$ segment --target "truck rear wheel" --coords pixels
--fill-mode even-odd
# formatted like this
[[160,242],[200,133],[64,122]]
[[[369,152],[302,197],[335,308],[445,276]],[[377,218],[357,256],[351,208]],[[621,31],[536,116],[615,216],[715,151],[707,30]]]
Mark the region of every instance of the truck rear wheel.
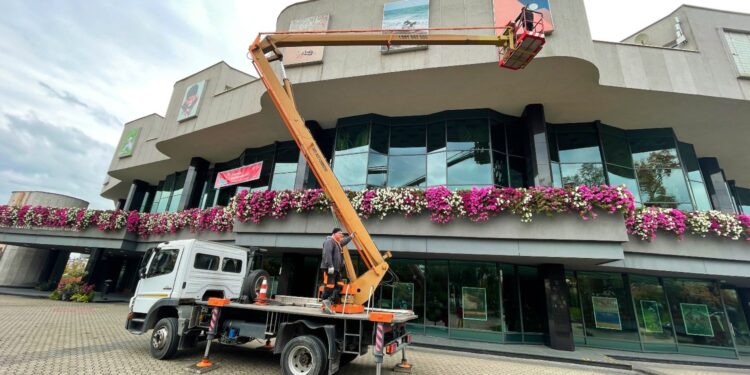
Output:
[[177,351],[179,343],[179,338],[177,334],[177,329],[178,323],[177,318],[171,317],[166,317],[157,322],[153,329],[150,342],[150,353],[152,357],[160,360],[172,358]]
[[283,374],[288,375],[323,375],[327,367],[327,355],[325,347],[320,339],[311,335],[305,335],[296,337],[286,343],[282,351],[280,360]]

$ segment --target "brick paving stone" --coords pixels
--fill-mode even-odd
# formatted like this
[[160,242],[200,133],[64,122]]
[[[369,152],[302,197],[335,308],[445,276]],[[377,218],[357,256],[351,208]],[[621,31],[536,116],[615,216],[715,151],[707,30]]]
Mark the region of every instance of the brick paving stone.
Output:
[[[126,304],[83,304],[0,295],[0,374],[164,374],[187,373],[184,368],[198,361],[202,353],[202,347],[187,351],[168,361],[159,361],[150,357],[148,345],[149,335],[131,335],[123,328],[127,309]],[[414,367],[413,374],[481,375],[486,374],[537,374],[542,375],[627,374],[628,372],[539,361],[512,359],[418,348],[409,349],[408,356]],[[240,347],[213,345],[212,359],[221,364],[221,368],[209,373],[214,375],[233,374],[279,374],[279,357],[267,352]],[[375,374],[372,356],[368,355],[359,358],[341,370],[340,375]],[[400,356],[385,358],[383,374],[391,374],[390,369],[400,360]]]

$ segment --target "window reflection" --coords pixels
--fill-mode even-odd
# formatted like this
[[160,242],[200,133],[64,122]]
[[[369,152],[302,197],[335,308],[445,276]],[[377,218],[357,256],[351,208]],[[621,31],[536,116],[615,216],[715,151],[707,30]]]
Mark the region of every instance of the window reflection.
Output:
[[427,155],[427,186],[434,186],[445,185],[447,182],[446,159],[446,152],[435,152]]
[[448,150],[460,150],[483,149],[489,148],[489,132],[487,119],[469,119],[465,120],[449,120],[447,124],[447,134]]
[[490,152],[487,150],[468,150],[470,151],[447,152],[448,178],[448,185],[471,184],[481,186],[492,185],[491,177]]
[[633,160],[637,168],[644,168],[644,166],[655,168],[659,167],[664,168],[672,168],[679,167],[679,160],[676,152],[674,138],[661,138],[651,137],[649,138],[631,138],[630,141],[631,150],[633,154]]
[[584,185],[593,186],[602,184],[605,182],[603,168],[600,163],[582,163],[580,164],[561,164],[561,170],[563,186],[575,186]]
[[390,132],[391,136],[390,143],[390,147],[389,151],[390,155],[403,155],[424,154],[426,151],[426,131],[424,125],[408,125],[406,126],[392,126]]
[[338,155],[338,152],[334,160],[333,170],[341,185],[363,185],[366,183],[367,173],[368,153],[363,153],[348,155]]
[[641,195],[645,204],[654,204],[667,203],[666,207],[674,207],[668,203],[683,203],[690,204],[691,200],[683,173],[681,169],[639,169],[637,173]]
[[409,156],[393,156],[389,157],[388,172],[388,185],[396,187],[406,186],[419,187],[424,187],[426,184],[426,155],[411,155]]
[[357,153],[367,151],[369,140],[369,127],[366,123],[360,125],[345,126],[337,129],[336,142],[336,155]]

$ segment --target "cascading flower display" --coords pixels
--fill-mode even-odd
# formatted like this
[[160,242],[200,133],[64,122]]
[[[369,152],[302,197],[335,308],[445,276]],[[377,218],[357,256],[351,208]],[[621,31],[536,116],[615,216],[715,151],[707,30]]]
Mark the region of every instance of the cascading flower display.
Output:
[[[354,208],[361,217],[383,219],[390,215],[409,217],[425,213],[433,223],[446,224],[463,218],[476,222],[486,221],[501,214],[516,215],[523,222],[531,222],[535,215],[576,214],[584,221],[596,218],[598,211],[624,215],[628,233],[642,240],[653,240],[660,230],[681,238],[686,234],[705,237],[709,235],[733,240],[750,239],[750,216],[728,214],[716,211],[700,212],[684,212],[676,209],[650,208],[636,209],[633,196],[625,187],[601,185],[559,188],[549,187],[514,188],[485,187],[454,191],[442,186],[422,190],[411,188],[390,188],[370,189],[347,193]],[[126,231],[144,237],[174,233],[184,229],[193,232],[230,232],[235,221],[258,223],[268,219],[280,220],[292,213],[328,212],[332,204],[321,188],[295,191],[242,191],[232,198],[226,207],[217,206],[205,209],[190,209],[179,212],[149,213],[73,208],[52,208],[40,206],[0,206],[0,227],[23,228],[43,228],[82,231],[92,227],[102,231]]]

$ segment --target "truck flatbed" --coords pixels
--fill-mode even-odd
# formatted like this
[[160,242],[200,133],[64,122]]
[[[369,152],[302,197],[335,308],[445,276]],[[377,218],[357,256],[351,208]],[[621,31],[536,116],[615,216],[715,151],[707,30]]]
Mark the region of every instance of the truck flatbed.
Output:
[[[268,304],[260,304],[232,302],[223,306],[222,308],[251,310],[314,317],[332,319],[365,321],[369,320],[368,312],[385,312],[393,314],[393,323],[405,323],[418,317],[413,311],[407,310],[386,309],[366,308],[364,313],[354,314],[328,314],[321,310],[320,304],[316,299],[308,298],[285,296],[276,296],[276,298],[269,300]],[[209,306],[206,301],[197,302],[198,305]]]

